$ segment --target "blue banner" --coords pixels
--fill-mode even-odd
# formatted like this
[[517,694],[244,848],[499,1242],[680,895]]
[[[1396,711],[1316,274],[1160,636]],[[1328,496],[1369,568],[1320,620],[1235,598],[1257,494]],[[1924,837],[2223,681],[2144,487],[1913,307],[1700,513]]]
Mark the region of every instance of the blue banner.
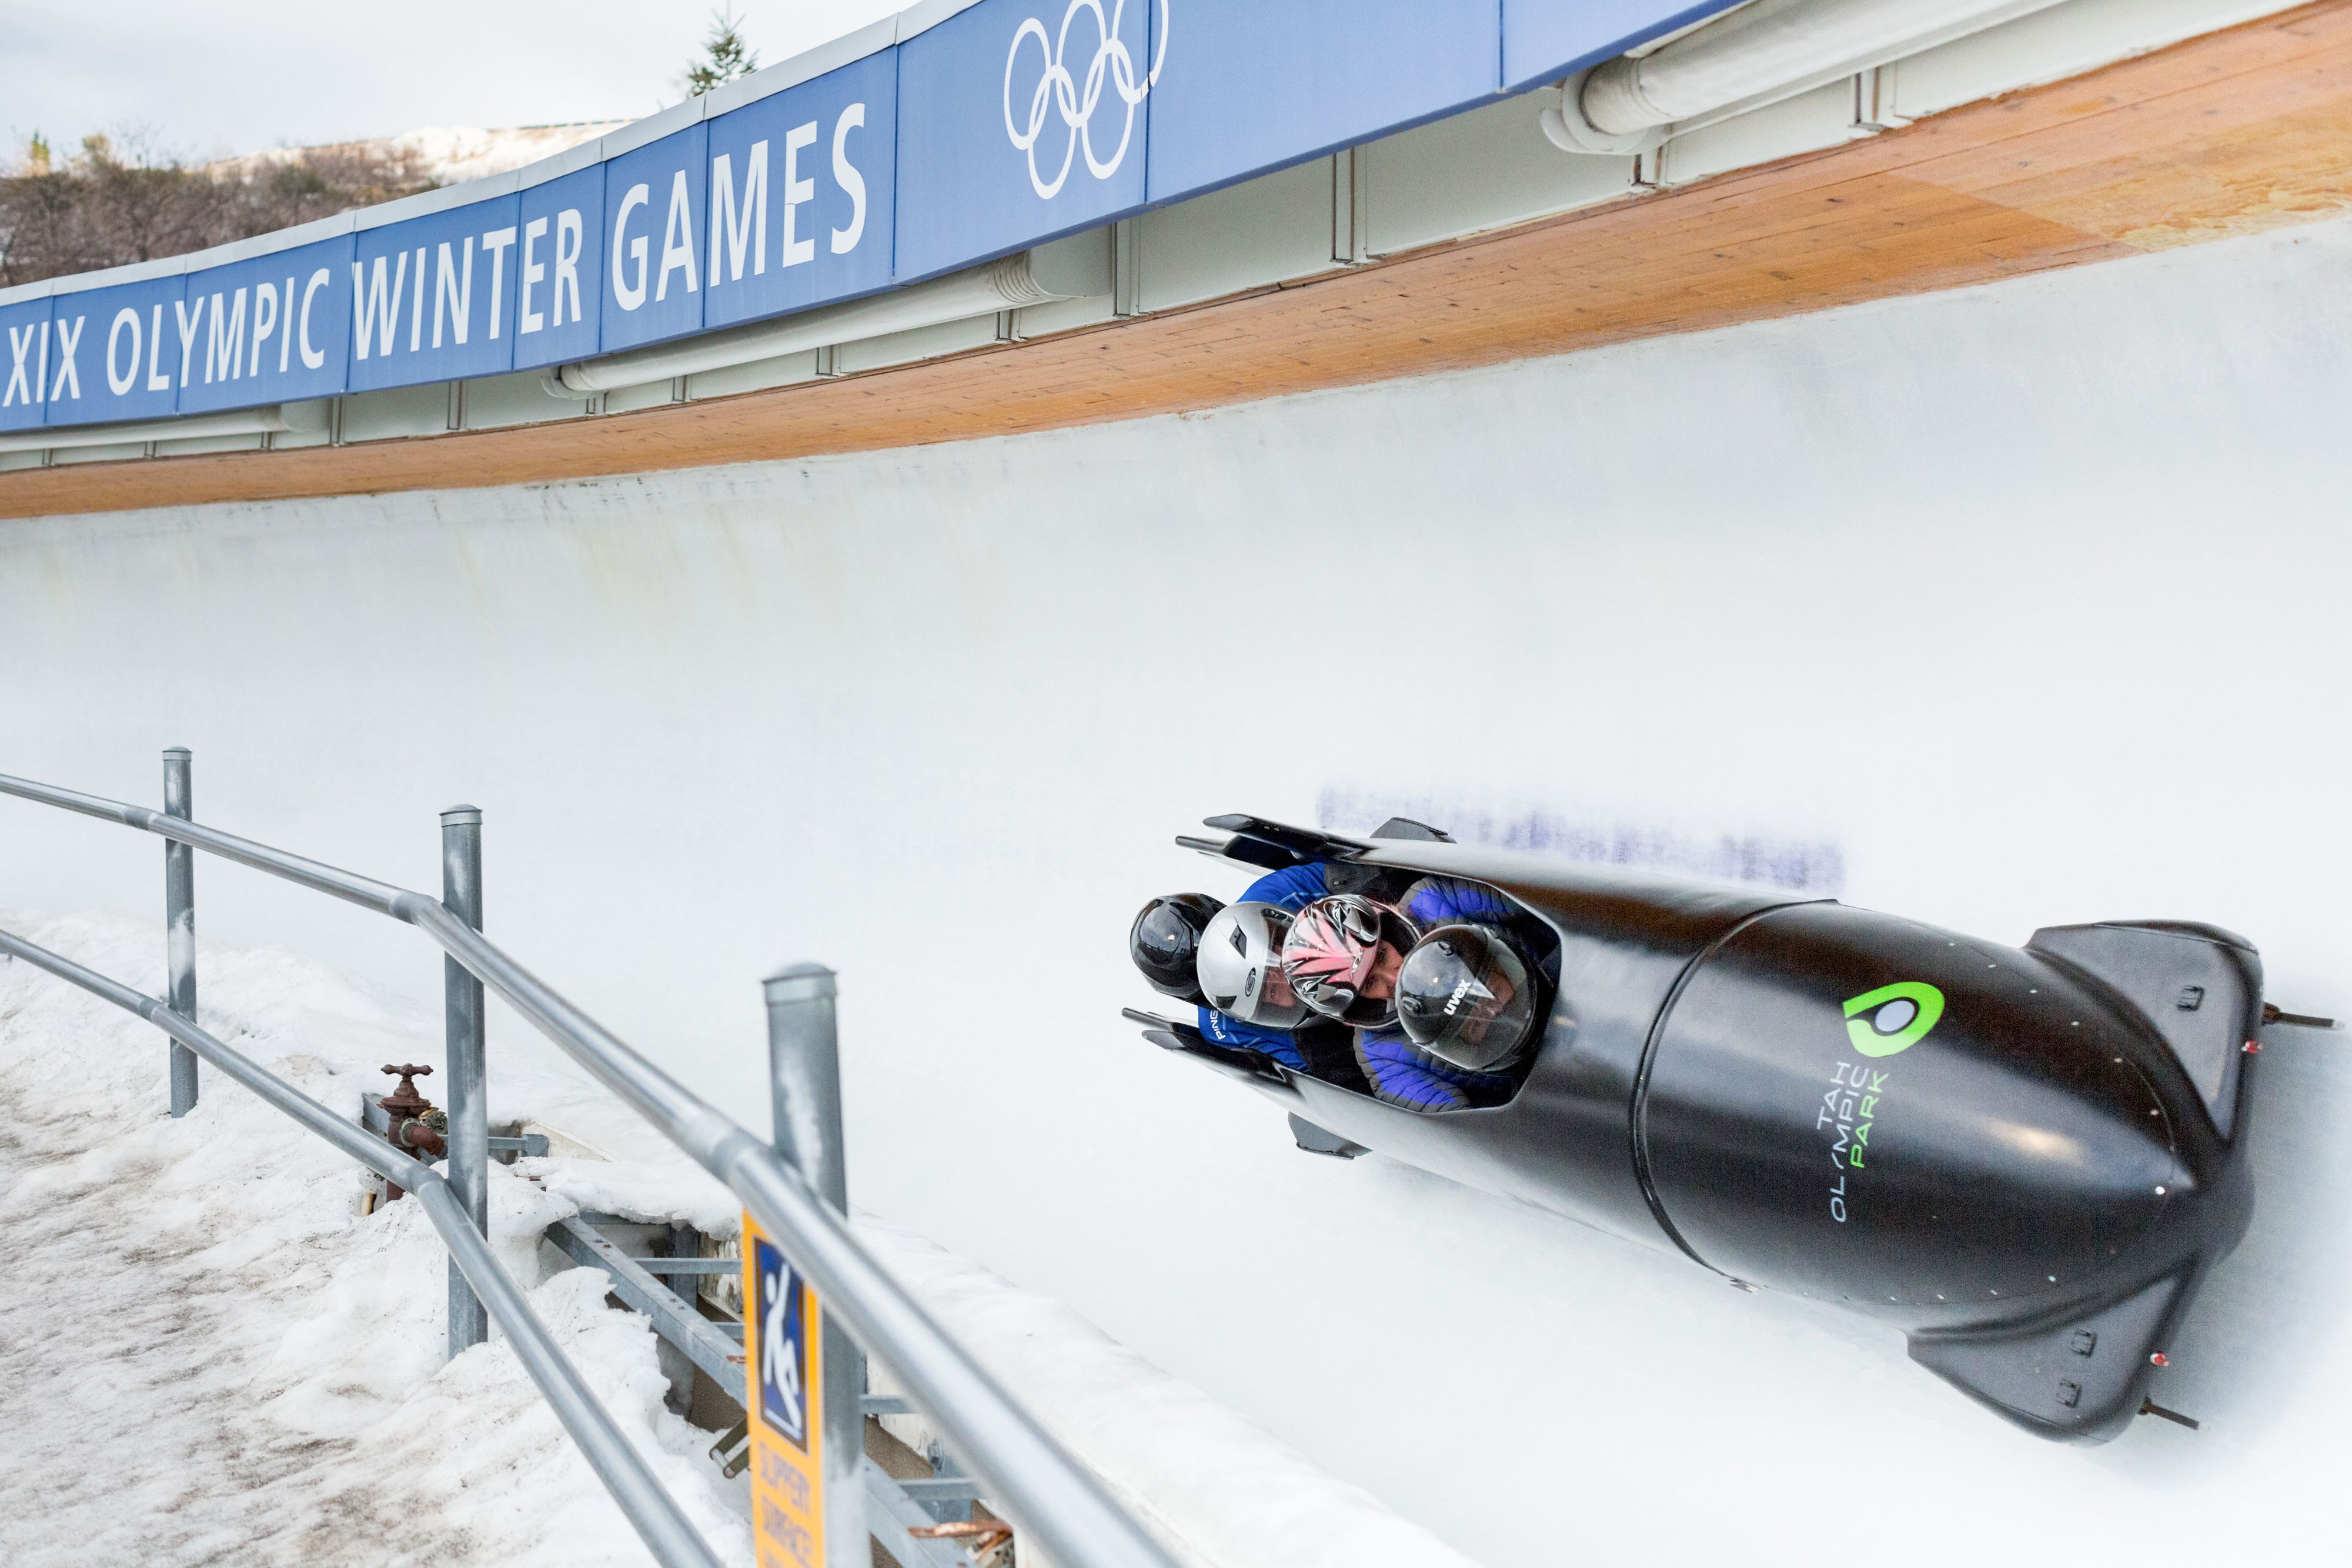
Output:
[[980,0],[956,10],[927,5],[516,174],[429,199],[455,204],[307,244],[251,256],[252,241],[186,273],[0,305],[0,430],[159,417],[543,368],[775,316],[947,273],[1482,103],[1570,72],[1727,7],[1727,0]]
[[708,121],[708,267],[702,326],[714,329],[878,290],[891,282],[891,223],[895,208],[896,57],[885,51]]
[[899,46],[899,101],[911,107],[899,124],[896,277],[902,283],[949,271],[1048,238],[1104,223],[1144,205],[1149,120],[1145,108],[1158,75],[1151,23],[1168,11],[1167,0],[982,0],[976,5]]
[[1150,97],[1150,200],[1156,205],[1491,99],[1499,88],[1501,0],[1287,0],[1283,5],[1184,6],[1162,40],[1167,56]]
[[186,281],[186,303],[166,351],[179,375],[178,413],[204,412],[332,395],[351,387],[347,358],[352,332],[352,238],[345,235],[192,274]]
[[604,245],[602,218],[604,171],[599,163],[524,189],[520,194],[514,369],[529,369],[593,357],[599,344]]
[[703,226],[706,217],[708,127],[700,123],[611,160],[605,164],[606,263],[604,269],[601,349],[605,353],[689,334],[702,327]]
[[182,361],[180,332],[186,280],[176,276],[56,296],[52,302],[52,340],[47,423],[70,425],[125,420],[167,418],[177,412]]
[[1566,5],[1555,0],[1502,0],[1502,83],[1513,91],[1553,81],[1728,8],[1738,0],[1583,0]]
[[357,233],[350,268],[352,310],[351,388],[363,390],[503,373],[512,367],[516,327],[514,297],[517,280],[518,199],[509,195]]
[[0,307],[0,431],[21,429],[42,423],[47,395],[47,370],[50,352],[49,335],[52,300],[45,298]]

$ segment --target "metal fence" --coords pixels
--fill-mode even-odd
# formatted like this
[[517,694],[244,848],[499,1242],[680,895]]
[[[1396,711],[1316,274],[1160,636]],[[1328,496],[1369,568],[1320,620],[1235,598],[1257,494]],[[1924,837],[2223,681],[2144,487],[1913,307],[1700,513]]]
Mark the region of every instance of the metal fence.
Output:
[[[496,1322],[600,1479],[664,1568],[718,1568],[718,1560],[562,1354],[486,1247],[488,1129],[483,1092],[483,988],[499,997],[735,1195],[816,1289],[830,1320],[893,1371],[913,1405],[944,1433],[1025,1538],[1066,1568],[1175,1568],[1171,1559],[928,1316],[855,1240],[838,1204],[838,1152],[810,1147],[826,1124],[821,1101],[838,1092],[819,1066],[799,1084],[778,1080],[775,1109],[782,1152],[741,1128],[620,1040],[481,935],[480,813],[464,806],[442,815],[446,891],[438,900],[195,823],[193,818],[190,756],[179,748],[165,752],[165,809],[160,811],[0,774],[0,793],[139,829],[165,840],[169,999],[156,998],[0,930],[0,949],[151,1021],[172,1040],[171,1113],[182,1116],[196,1103],[198,1057],[420,1201],[450,1253],[450,1343],[453,1353],[483,1338],[482,1312]],[[204,1030],[195,1021],[193,851],[197,850],[384,915],[420,929],[446,955],[448,1176],[331,1113]],[[814,998],[817,969],[796,969],[771,982],[772,1029],[797,1029],[790,1005]],[[848,1535],[863,1557],[866,1531]]]

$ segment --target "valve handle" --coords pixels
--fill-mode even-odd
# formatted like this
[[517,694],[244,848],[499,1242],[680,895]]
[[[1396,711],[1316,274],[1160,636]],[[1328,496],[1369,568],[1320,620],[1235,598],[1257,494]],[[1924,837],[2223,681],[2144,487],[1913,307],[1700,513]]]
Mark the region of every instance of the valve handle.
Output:
[[399,1076],[398,1085],[392,1092],[381,1097],[386,1114],[394,1115],[396,1126],[398,1114],[420,1113],[429,1108],[429,1103],[416,1091],[414,1077],[430,1075],[433,1070],[429,1065],[410,1063],[397,1066],[387,1064],[381,1070],[387,1074]]

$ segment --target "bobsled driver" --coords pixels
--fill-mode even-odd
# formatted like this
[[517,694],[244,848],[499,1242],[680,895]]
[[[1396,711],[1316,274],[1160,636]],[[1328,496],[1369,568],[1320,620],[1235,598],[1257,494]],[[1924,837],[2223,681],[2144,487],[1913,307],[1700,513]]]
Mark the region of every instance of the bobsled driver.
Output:
[[1130,931],[1130,958],[1156,990],[1195,1005],[1201,1036],[1216,1044],[1259,1051],[1297,1071],[1311,1071],[1311,1040],[1299,1038],[1301,1027],[1313,1031],[1320,1022],[1293,991],[1280,960],[1294,913],[1327,894],[1326,872],[1319,862],[1274,872],[1251,884],[1238,902],[1227,906],[1204,894],[1186,893],[1155,898],[1139,912]]
[[1508,927],[1513,909],[1499,896],[1469,882],[1431,876],[1413,883],[1395,908],[1354,893],[1330,895],[1311,904],[1293,920],[1283,949],[1284,967],[1299,999],[1318,1012],[1354,1027],[1357,1062],[1376,1098],[1412,1109],[1432,1113],[1498,1103],[1509,1097],[1525,1050],[1539,1031],[1535,967]]

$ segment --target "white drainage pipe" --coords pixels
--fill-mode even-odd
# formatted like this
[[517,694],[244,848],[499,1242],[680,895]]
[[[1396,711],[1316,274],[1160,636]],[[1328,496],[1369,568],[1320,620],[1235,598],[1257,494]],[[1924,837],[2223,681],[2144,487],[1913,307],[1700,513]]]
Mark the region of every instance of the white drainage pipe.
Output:
[[1668,127],[1716,115],[1735,106],[1756,107],[2048,7],[2061,0],[1757,0],[1647,53],[1611,59],[1568,84],[1560,110],[1546,112],[1546,131],[1567,150],[1620,154],[1648,150],[1662,141]]
[[961,272],[859,299],[564,366],[547,381],[550,393],[569,398],[654,382],[906,330],[987,316],[1019,308],[1111,292],[1109,237],[1099,231],[1016,254]]
[[290,427],[278,404],[261,408],[153,421],[71,427],[40,427],[0,435],[0,453],[70,449],[174,440],[286,433]]

